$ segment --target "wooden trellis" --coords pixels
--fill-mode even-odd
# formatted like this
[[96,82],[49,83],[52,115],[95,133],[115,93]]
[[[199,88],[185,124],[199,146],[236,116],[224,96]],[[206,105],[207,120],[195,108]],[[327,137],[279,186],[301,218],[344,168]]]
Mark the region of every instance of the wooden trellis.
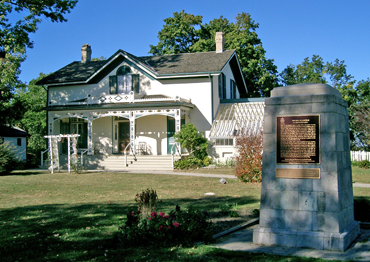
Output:
[[[50,172],[53,173],[54,169],[58,169],[59,172],[60,170],[59,157],[58,146],[58,142],[61,142],[63,138],[67,138],[68,158],[68,171],[70,174],[71,161],[72,159],[72,163],[76,165],[77,163],[77,138],[81,135],[77,134],[67,135],[63,134],[65,135],[53,135],[45,136],[43,137],[48,138],[49,150],[50,165],[49,168]],[[71,154],[71,147],[73,152]]]

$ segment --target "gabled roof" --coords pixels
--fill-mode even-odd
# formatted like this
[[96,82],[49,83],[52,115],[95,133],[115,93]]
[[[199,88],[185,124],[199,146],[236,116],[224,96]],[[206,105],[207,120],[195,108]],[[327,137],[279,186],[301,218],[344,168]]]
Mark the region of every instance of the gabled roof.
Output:
[[220,72],[233,55],[235,51],[233,50],[227,50],[221,53],[211,52],[185,53],[171,55],[153,56],[140,57],[140,60],[144,61],[153,68],[158,75],[164,75],[187,74],[197,73]]
[[6,125],[1,125],[0,123],[0,136],[3,137],[25,137],[29,136],[29,134],[23,130],[17,127],[10,127]]
[[221,53],[211,52],[186,53],[170,55],[137,57],[129,53],[119,49],[116,53],[106,60],[102,61],[91,61],[86,63],[82,63],[78,61],[73,62],[42,79],[35,84],[41,85],[58,85],[79,84],[96,83],[117,66],[126,59],[140,68],[154,78],[161,78],[171,76],[179,76],[183,75],[216,73],[220,72],[223,68],[236,54],[235,50],[227,50]]

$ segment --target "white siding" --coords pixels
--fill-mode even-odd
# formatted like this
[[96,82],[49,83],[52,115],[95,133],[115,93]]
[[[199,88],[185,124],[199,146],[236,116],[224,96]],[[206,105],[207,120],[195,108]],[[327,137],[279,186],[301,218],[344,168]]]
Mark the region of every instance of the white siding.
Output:
[[189,78],[169,80],[162,80],[159,82],[153,82],[152,89],[148,91],[148,95],[161,94],[169,96],[174,97],[178,96],[187,99],[191,99],[191,103],[197,106],[190,111],[190,121],[196,126],[198,130],[203,131],[209,130],[212,124],[211,89],[211,85],[210,80],[207,76],[203,78]]
[[136,119],[136,139],[135,143],[144,142],[147,144],[147,153],[154,155],[167,155],[167,116],[157,115],[155,116],[149,116],[143,117]]
[[[25,162],[27,157],[26,148],[26,138],[24,137],[4,137],[4,142],[8,142],[11,146],[13,146],[17,157],[19,160]],[[21,144],[19,147],[17,143],[18,139],[21,139]]]
[[93,145],[95,150],[99,151],[99,153],[104,153],[111,154],[113,149],[112,147],[113,143],[112,138],[113,138],[112,127],[112,118],[110,117],[104,117],[102,118],[94,119],[92,128],[93,132],[92,138],[93,140]]

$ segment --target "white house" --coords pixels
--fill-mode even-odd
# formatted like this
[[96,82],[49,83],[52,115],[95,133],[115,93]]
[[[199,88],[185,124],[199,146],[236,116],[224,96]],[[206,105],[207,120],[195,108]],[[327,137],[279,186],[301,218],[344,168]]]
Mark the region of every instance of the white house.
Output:
[[[204,131],[207,137],[214,140],[215,146],[233,148],[228,139],[232,139],[236,125],[230,126],[232,119],[220,119],[220,109],[222,104],[232,105],[241,102],[246,103],[251,102],[241,98],[247,96],[247,89],[235,50],[223,50],[223,42],[222,33],[217,33],[216,42],[216,52],[185,53],[170,55],[137,57],[120,49],[105,61],[91,61],[91,47],[87,44],[83,45],[81,51],[82,59],[71,63],[41,80],[36,84],[47,86],[48,135],[65,134],[80,134],[79,147],[88,149],[88,156],[98,153],[117,154],[134,151],[150,155],[166,155],[172,153],[174,141],[173,134],[181,129],[183,123],[193,123],[199,131]],[[218,126],[225,128],[225,122],[233,132],[218,132],[214,125],[216,118]],[[215,154],[221,157],[223,153],[216,150]]]
[[27,145],[27,138],[29,134],[23,130],[17,127],[11,127],[4,125],[0,125],[0,144],[6,143],[7,142],[14,148],[16,155],[19,161],[26,162],[27,157],[27,153],[26,149]]

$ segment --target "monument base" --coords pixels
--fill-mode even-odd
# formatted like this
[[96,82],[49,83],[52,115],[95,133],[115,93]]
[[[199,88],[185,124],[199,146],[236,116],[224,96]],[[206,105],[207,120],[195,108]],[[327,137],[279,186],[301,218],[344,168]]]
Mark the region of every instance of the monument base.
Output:
[[354,221],[345,228],[343,232],[339,233],[321,232],[278,229],[264,228],[260,227],[254,230],[253,235],[253,243],[263,245],[275,245],[289,247],[302,247],[323,250],[345,251],[357,237],[360,232],[360,224],[358,221]]

